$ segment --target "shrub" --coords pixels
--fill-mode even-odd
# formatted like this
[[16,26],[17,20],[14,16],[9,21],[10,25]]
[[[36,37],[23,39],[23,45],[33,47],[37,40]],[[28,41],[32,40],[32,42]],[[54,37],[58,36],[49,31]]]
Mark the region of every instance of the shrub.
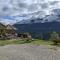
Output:
[[56,44],[60,43],[59,34],[57,32],[53,32],[51,35],[51,40],[53,41],[54,45],[58,45]]

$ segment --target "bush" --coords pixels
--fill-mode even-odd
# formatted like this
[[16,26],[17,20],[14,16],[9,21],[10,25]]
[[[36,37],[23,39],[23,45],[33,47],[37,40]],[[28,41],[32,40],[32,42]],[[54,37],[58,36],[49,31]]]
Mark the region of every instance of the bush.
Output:
[[54,45],[58,45],[56,44],[60,43],[59,34],[57,32],[53,32],[51,35],[51,40],[53,41]]

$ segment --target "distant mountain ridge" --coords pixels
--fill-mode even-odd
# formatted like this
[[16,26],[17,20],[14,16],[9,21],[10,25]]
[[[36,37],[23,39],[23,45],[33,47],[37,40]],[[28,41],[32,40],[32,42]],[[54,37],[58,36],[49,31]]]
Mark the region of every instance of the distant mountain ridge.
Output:
[[[60,22],[60,9],[54,9],[50,15],[45,15],[40,11],[29,14],[22,15],[24,16],[23,19],[20,21],[18,21],[14,24],[23,24],[36,23],[42,23],[55,21]],[[25,16],[27,18],[24,19]]]
[[57,21],[55,22],[60,22],[60,16],[56,15],[47,15],[43,18],[32,18],[24,20],[21,21],[16,23],[17,24],[23,24],[36,23],[41,23],[50,22]]
[[[42,17],[33,17],[33,18],[29,18],[30,19],[22,20],[22,21],[18,22],[12,26],[15,26],[17,28],[17,31],[16,31],[17,33],[21,33],[22,32],[34,33],[34,36],[36,36],[36,35],[40,35],[41,33],[49,33],[55,31],[60,33],[60,14],[57,13],[58,11],[60,11],[60,10],[56,10],[56,11],[54,9],[55,13],[50,15],[47,15],[46,16],[42,18]],[[56,11],[57,11],[57,12]]]

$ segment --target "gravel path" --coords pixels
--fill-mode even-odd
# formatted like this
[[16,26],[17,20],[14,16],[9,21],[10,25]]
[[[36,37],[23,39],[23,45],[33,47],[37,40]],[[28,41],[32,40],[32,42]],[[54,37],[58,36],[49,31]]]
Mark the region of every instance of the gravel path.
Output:
[[21,45],[11,45],[1,46],[0,49],[0,60],[60,60],[60,48],[53,47],[53,48],[48,46],[40,45],[33,45],[27,44],[23,44]]

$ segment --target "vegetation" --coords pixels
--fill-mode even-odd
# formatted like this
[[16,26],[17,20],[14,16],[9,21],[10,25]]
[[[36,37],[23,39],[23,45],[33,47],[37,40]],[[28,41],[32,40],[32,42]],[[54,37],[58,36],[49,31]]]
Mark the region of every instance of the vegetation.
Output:
[[13,44],[29,44],[27,43],[31,44],[44,45],[50,45],[54,43],[52,41],[48,41],[40,40],[39,39],[33,40],[21,39],[12,39],[10,40],[0,40],[0,46],[8,45]]
[[[41,40],[37,39],[32,40],[22,39],[12,39],[10,40],[0,40],[0,46],[2,46],[14,44],[32,44],[41,45],[45,45],[52,46],[54,42],[50,41]],[[55,46],[60,46],[60,44],[58,45]]]
[[31,42],[32,44],[43,45],[52,45],[54,43],[52,41],[48,41],[42,40],[36,39],[38,40],[35,40]]
[[53,32],[51,35],[51,39],[54,43],[54,45],[58,45],[56,44],[60,43],[60,41],[59,34],[57,32]]
[[13,44],[20,44],[31,43],[31,39],[30,41],[18,39],[13,39],[9,40],[0,40],[0,46],[8,45]]

